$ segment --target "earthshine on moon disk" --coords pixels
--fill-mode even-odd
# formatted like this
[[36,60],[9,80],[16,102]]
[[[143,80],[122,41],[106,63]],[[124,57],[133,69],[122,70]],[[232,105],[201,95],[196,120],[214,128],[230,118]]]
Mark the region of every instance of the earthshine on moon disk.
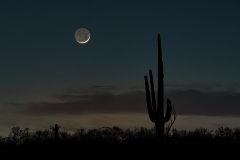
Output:
[[75,38],[78,43],[82,44],[87,43],[90,39],[90,32],[85,28],[80,28],[76,30],[75,34]]

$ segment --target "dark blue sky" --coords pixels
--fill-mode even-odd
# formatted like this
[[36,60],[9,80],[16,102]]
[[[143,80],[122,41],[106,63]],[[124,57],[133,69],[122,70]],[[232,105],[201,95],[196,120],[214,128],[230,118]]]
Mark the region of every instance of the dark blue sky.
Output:
[[[240,115],[240,104],[239,100],[240,84],[239,64],[240,54],[240,0],[205,0],[193,1],[185,0],[151,1],[143,0],[129,1],[125,0],[117,1],[103,0],[73,1],[64,1],[60,0],[50,1],[45,0],[33,1],[1,0],[0,5],[0,105],[2,121],[0,125],[6,126],[6,122],[12,121],[11,126],[18,125],[19,120],[6,118],[6,115],[14,114],[20,117],[28,113],[31,115],[36,113],[53,114],[58,112],[65,115],[72,113],[83,113],[84,104],[82,104],[82,99],[86,98],[89,102],[95,100],[88,112],[98,113],[102,111],[114,113],[117,111],[122,112],[147,113],[145,102],[144,81],[144,76],[148,74],[148,70],[152,68],[155,80],[157,80],[157,34],[161,34],[166,92],[167,96],[174,102],[179,115],[227,115]],[[92,36],[89,42],[85,44],[78,44],[74,37],[75,30],[82,27],[87,28]],[[115,102],[110,96],[119,95]],[[53,107],[57,106],[63,106],[60,110]],[[103,103],[106,108],[100,107]],[[87,109],[90,104],[85,104]],[[188,101],[192,95],[191,102]],[[90,94],[89,98],[85,93]],[[180,100],[179,95],[183,96]],[[220,105],[220,109],[216,107]]]

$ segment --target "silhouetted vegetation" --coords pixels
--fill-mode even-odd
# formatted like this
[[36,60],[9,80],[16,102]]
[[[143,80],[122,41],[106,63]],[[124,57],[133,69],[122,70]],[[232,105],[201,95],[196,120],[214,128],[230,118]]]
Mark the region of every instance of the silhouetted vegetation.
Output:
[[[151,86],[149,90],[149,87],[148,80],[147,76],[144,76],[145,84],[146,96],[147,108],[149,117],[151,121],[155,124],[156,130],[156,138],[161,142],[165,141],[164,140],[165,127],[165,123],[171,120],[171,123],[166,130],[169,132],[172,126],[175,121],[177,115],[173,106],[170,99],[167,99],[166,104],[167,102],[167,108],[165,116],[164,113],[164,79],[162,55],[162,51],[160,34],[159,33],[157,37],[158,39],[158,81],[157,98],[155,96],[155,89],[153,77],[152,72],[152,70],[149,70],[150,86]],[[172,122],[171,118],[172,114],[174,116],[174,120]],[[157,99],[157,103],[156,100],[156,98]],[[150,92],[151,89],[151,93]]]
[[[34,132],[30,132],[29,128],[22,129],[18,126],[12,128],[8,136],[4,137],[0,135],[0,147],[22,147],[45,146],[51,146],[56,144],[69,147],[74,146],[78,146],[97,145],[101,144],[116,145],[128,144],[127,145],[135,144],[139,145],[144,144],[150,144],[157,143],[155,135],[155,129],[153,128],[136,127],[135,129],[123,129],[119,127],[115,126],[111,127],[104,127],[95,129],[91,129],[87,130],[83,128],[80,128],[70,132],[69,130],[62,128],[58,124],[58,132],[56,132],[56,128],[50,125],[50,129],[42,130],[38,130]],[[175,144],[240,144],[240,128],[220,127],[214,131],[210,129],[210,131],[204,128],[198,128],[194,130],[182,130],[172,129],[170,133],[165,133],[166,142],[165,140],[164,143]]]
[[58,135],[56,135],[56,130],[54,126],[50,126],[50,129],[38,130],[31,132],[28,128],[22,129],[18,126],[12,128],[8,136],[4,137],[0,135],[0,149],[2,157],[4,154],[10,158],[15,158],[24,157],[30,155],[37,155],[37,157],[41,156],[43,158],[47,157],[58,158],[73,156],[88,156],[88,158],[93,158],[106,157],[111,158],[111,155],[116,155],[112,157],[124,158],[131,155],[131,157],[140,158],[144,155],[148,155],[148,158],[153,157],[153,158],[159,153],[164,153],[163,157],[170,155],[177,158],[185,157],[187,153],[195,154],[199,156],[209,156],[209,154],[213,155],[214,157],[229,154],[229,156],[239,153],[235,151],[240,145],[240,128],[236,128],[220,127],[214,131],[203,128],[198,128],[194,130],[180,130],[172,129],[171,132],[165,134],[165,142],[160,142],[156,140],[155,132],[155,128],[151,128],[137,127],[133,129],[123,129],[116,126],[91,129],[80,128],[75,130],[68,130],[58,125]]

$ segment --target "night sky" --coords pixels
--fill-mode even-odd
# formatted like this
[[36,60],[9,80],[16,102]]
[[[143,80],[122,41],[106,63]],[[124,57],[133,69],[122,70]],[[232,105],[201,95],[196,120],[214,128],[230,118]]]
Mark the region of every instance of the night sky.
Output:
[[[89,0],[85,1],[79,0],[23,0],[0,0],[0,135],[7,136],[13,126],[28,127],[32,131],[39,129],[47,129],[56,123],[63,127],[70,129],[81,128],[93,128],[118,126],[122,128],[146,127],[150,128],[154,126],[148,117],[146,103],[144,77],[152,69],[155,83],[157,89],[157,34],[161,34],[164,71],[165,98],[170,98],[178,115],[173,127],[177,129],[193,129],[202,127],[212,129],[220,126],[235,127],[240,127],[240,27],[240,0],[200,0],[196,1],[184,0],[169,0],[163,1],[151,0]],[[77,28],[85,28],[89,30],[91,38],[86,44],[78,44],[73,36]]]

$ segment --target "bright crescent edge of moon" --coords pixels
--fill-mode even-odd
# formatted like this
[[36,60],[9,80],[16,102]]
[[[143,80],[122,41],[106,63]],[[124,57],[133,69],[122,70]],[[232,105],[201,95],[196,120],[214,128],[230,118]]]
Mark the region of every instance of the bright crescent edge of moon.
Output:
[[88,42],[90,39],[90,32],[89,35],[88,39],[84,42],[77,42],[83,44]]
[[77,42],[81,44],[85,44],[86,43],[90,40],[90,32],[85,28],[81,28],[87,30],[88,34],[88,39],[82,42],[78,41],[77,36],[76,38],[76,33],[79,29],[76,31],[74,36]]

